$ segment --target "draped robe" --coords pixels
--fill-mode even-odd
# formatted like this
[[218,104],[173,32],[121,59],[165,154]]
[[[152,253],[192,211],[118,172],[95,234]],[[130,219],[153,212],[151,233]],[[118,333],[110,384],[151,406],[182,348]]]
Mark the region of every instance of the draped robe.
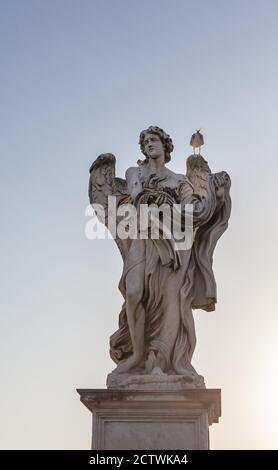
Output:
[[[145,360],[149,357],[150,351],[160,352],[163,356],[166,365],[165,372],[181,375],[185,374],[192,368],[191,361],[196,343],[195,329],[192,309],[202,309],[206,311],[213,311],[217,302],[216,285],[212,267],[214,249],[219,238],[227,228],[231,207],[231,202],[229,193],[230,181],[227,175],[227,182],[224,187],[223,197],[219,201],[211,176],[208,181],[207,195],[201,198],[194,194],[192,185],[186,176],[180,181],[175,190],[175,195],[171,194],[175,203],[188,204],[193,204],[193,224],[195,236],[191,249],[175,251],[173,240],[158,239],[130,240],[129,250],[136,243],[144,243],[144,249],[137,260],[130,261],[128,252],[124,260],[124,266],[119,288],[125,299],[127,294],[125,281],[127,274],[139,264],[144,264],[144,287],[142,301],[145,312]],[[124,302],[119,317],[119,329],[110,337],[110,356],[117,363],[129,357],[132,353],[132,346],[126,314],[126,303]],[[150,195],[152,191],[145,186],[142,196],[148,191]],[[136,204],[140,206],[140,195]],[[166,187],[161,189],[167,191]]]

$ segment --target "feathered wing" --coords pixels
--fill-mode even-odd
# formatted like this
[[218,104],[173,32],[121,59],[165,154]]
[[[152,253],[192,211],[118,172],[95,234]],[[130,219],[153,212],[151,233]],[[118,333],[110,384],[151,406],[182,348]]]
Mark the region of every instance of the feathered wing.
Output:
[[211,171],[209,167],[208,162],[200,155],[192,155],[187,158],[186,164],[187,168],[186,175],[192,184],[194,189],[194,193],[202,198],[207,196],[208,184],[209,176],[211,175]]
[[[128,202],[129,195],[128,193],[126,180],[115,177],[115,171],[116,159],[113,154],[108,153],[106,154],[101,154],[93,163],[90,168],[89,189],[88,189],[90,204],[94,207],[95,203],[103,207],[105,216],[103,220],[100,212],[99,215],[96,209],[95,212],[100,222],[104,224],[109,230],[108,220],[108,216],[115,220],[110,220],[111,226],[116,227],[117,221],[116,214],[112,211],[108,214],[108,196],[114,196],[116,204],[113,205],[117,209],[119,205]],[[124,260],[129,247],[129,240],[121,240],[118,236],[116,231],[114,238]]]

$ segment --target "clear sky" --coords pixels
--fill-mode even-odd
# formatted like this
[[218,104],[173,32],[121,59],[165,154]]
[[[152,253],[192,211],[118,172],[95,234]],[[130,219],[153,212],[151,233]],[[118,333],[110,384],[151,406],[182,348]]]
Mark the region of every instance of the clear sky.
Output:
[[80,0],[0,0],[0,130],[1,184],[0,303],[1,315],[0,338],[1,369],[0,408],[0,448],[5,449],[85,449],[90,447],[91,419],[89,412],[79,401],[75,388],[102,388],[114,365],[109,357],[109,337],[116,329],[122,299],[117,287],[122,268],[121,257],[113,240],[91,242],[85,238],[88,168],[99,153],[112,152],[117,156],[118,177],[140,157],[138,137],[140,131],[150,125],[160,125],[171,135],[175,144],[170,169],[184,173],[186,156],[190,153],[189,139],[195,129],[201,127],[205,136],[204,154],[213,171],[227,170],[232,178],[233,211],[229,229],[220,240],[215,253],[214,267],[218,288],[217,310],[213,313],[197,311],[195,315],[198,343],[192,364],[205,376],[207,387],[222,389],[222,416],[220,423],[211,427],[211,447],[217,449],[278,449],[277,424],[278,367],[277,270],[278,263],[277,180],[277,160],[278,2],[274,0]]

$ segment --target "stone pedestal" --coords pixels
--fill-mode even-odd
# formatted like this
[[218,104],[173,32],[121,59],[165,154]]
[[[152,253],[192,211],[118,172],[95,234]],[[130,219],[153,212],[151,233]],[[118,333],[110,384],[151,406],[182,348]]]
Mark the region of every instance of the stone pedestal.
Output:
[[217,423],[221,413],[221,389],[191,389],[174,391],[170,390],[155,390],[151,391],[136,390],[78,389],[81,401],[93,414],[92,449],[97,450],[181,450],[202,450],[209,449],[209,425]]

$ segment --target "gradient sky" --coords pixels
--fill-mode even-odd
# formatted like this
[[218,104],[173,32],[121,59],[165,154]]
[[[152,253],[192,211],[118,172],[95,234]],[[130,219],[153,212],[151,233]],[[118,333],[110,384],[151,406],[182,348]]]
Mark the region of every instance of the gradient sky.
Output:
[[121,257],[113,240],[90,241],[85,238],[88,168],[99,153],[112,152],[117,156],[117,175],[123,176],[126,168],[135,164],[139,156],[138,133],[149,125],[160,125],[172,136],[175,147],[169,168],[177,172],[185,172],[185,159],[190,153],[189,139],[195,129],[201,127],[205,136],[204,154],[213,171],[227,170],[231,176],[233,208],[229,229],[220,240],[214,256],[214,267],[218,288],[217,310],[213,313],[195,312],[198,345],[192,363],[205,378],[208,388],[222,388],[222,416],[220,423],[211,427],[211,447],[215,449],[278,449],[277,424],[278,366],[277,272],[278,260],[277,183],[278,167],[277,160],[278,4],[277,0],[139,0],[0,0],[0,127],[1,185],[0,302],[1,316],[0,335],[1,373],[0,422],[0,448],[6,449],[90,449],[91,415],[79,401],[75,388],[102,388],[114,365],[109,357],[109,337],[116,329],[122,298],[117,288],[122,268]]

